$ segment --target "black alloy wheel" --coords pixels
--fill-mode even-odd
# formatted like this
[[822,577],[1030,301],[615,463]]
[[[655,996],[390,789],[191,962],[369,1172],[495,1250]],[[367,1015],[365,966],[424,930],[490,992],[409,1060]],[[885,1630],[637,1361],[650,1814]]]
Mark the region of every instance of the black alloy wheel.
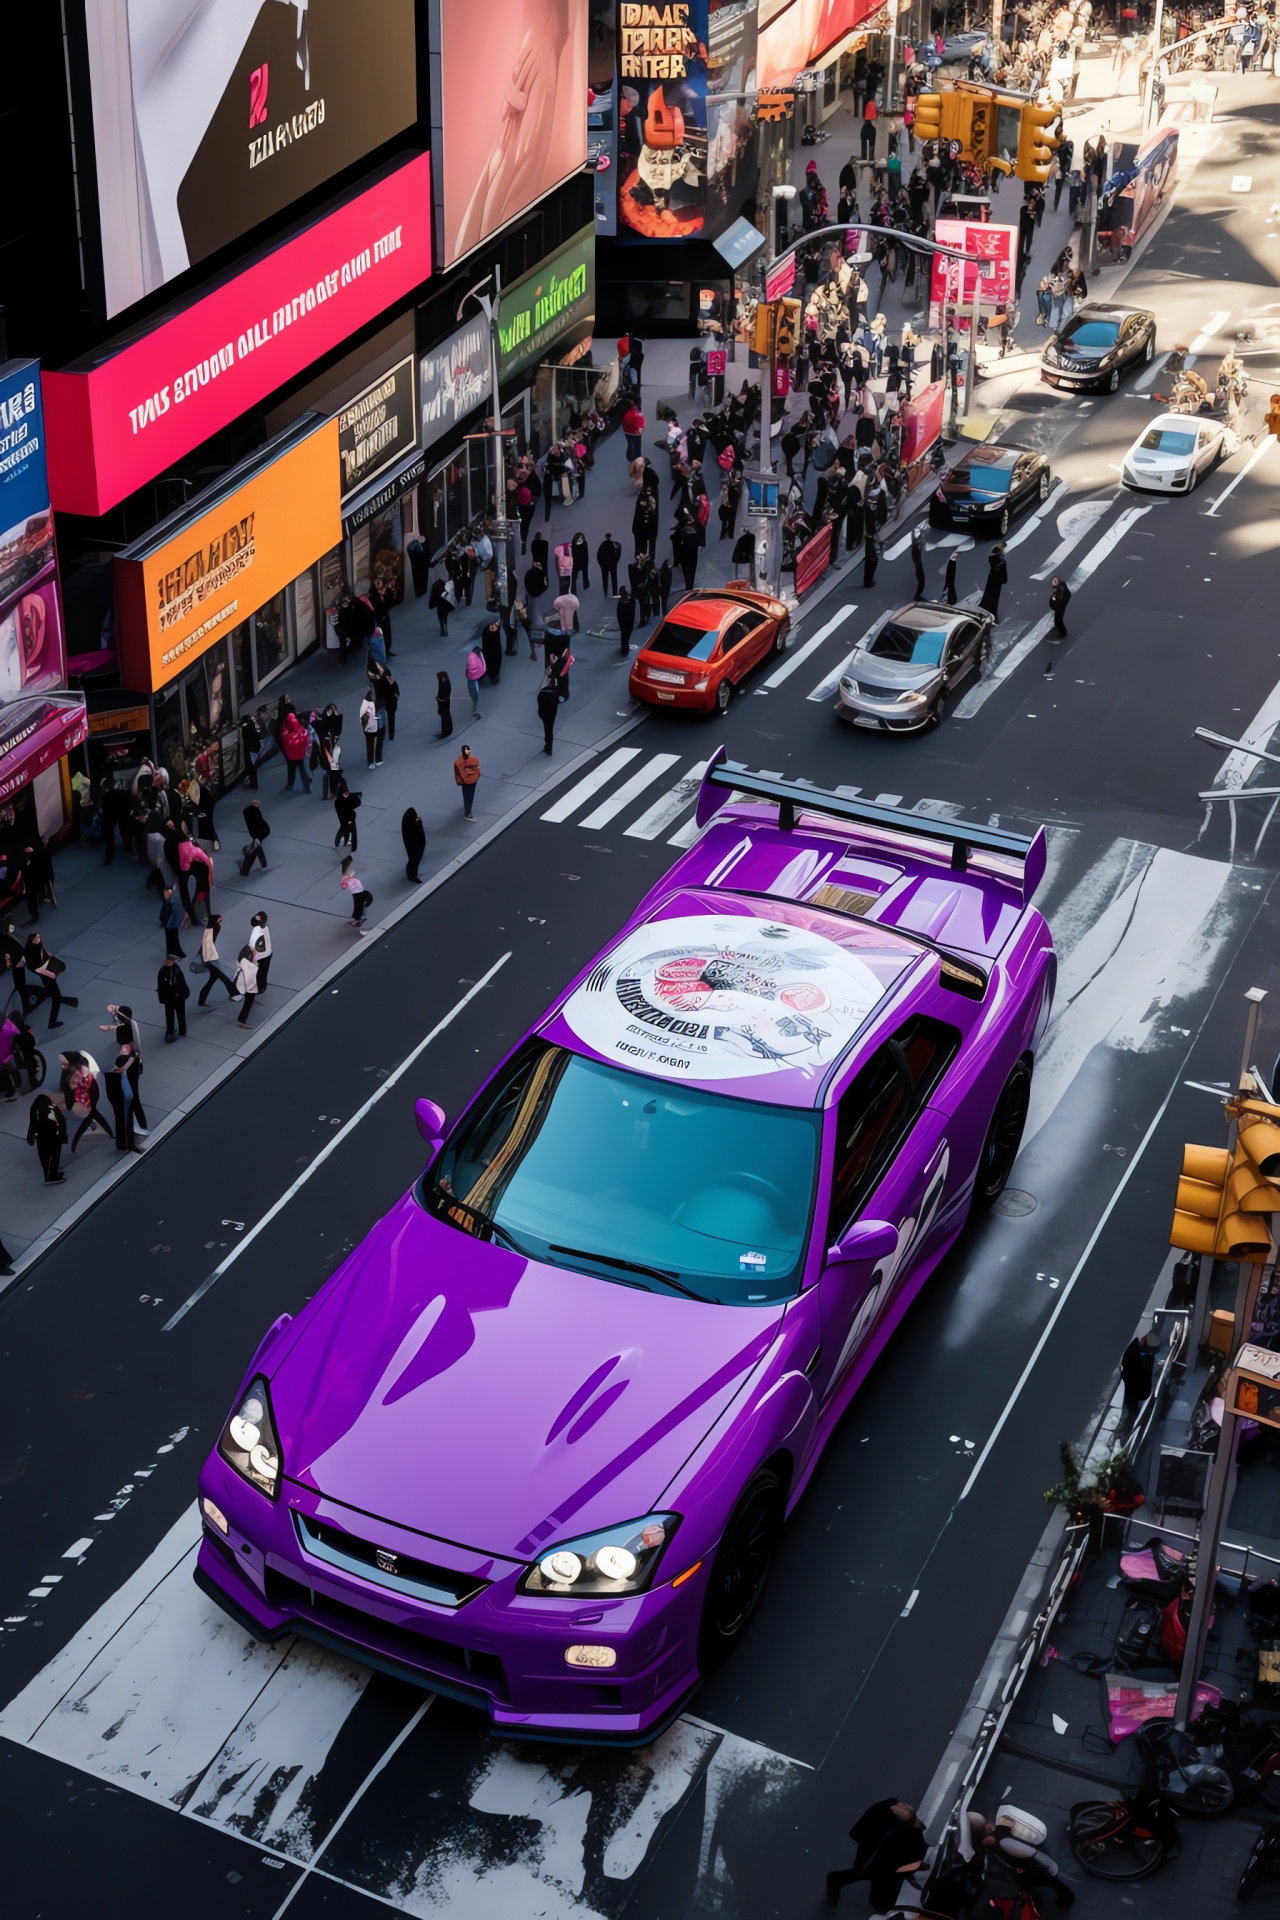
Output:
[[944,716],[947,689],[945,683],[939,690],[927,713],[921,730],[931,732],[937,729],[941,723]]
[[1047,500],[1050,489],[1050,474],[1046,470],[1041,472],[1038,484],[1038,499],[1042,504]]
[[984,1144],[974,1187],[974,1200],[982,1207],[990,1207],[1004,1189],[1015,1163],[1027,1115],[1031,1083],[1031,1071],[1025,1060],[1019,1060],[1011,1071],[995,1107]]
[[1107,393],[1115,393],[1118,389],[1120,382],[1120,371],[1118,367],[1112,369],[1106,389]]
[[775,1472],[763,1467],[750,1480],[733,1511],[717,1550],[704,1599],[699,1635],[699,1668],[705,1673],[723,1657],[742,1634],[759,1599],[782,1528],[785,1504],[782,1486]]
[[1139,1836],[1133,1819],[1124,1808],[1112,1803],[1087,1803],[1072,1808],[1069,1830],[1069,1847],[1078,1864],[1095,1877],[1112,1881],[1129,1881],[1146,1877],[1157,1869],[1167,1856],[1165,1844],[1157,1835],[1145,1831]]
[[733,690],[727,675],[719,683],[715,698],[715,709],[722,716],[727,713],[731,703]]
[[785,653],[788,630],[779,625],[775,632],[771,650],[776,656]]

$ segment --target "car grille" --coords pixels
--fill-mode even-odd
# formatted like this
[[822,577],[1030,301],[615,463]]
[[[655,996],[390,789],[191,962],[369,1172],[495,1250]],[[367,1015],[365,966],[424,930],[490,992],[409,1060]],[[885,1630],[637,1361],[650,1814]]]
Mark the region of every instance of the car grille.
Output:
[[[464,1605],[492,1583],[484,1579],[462,1574],[403,1554],[387,1555],[387,1550],[338,1528],[294,1511],[293,1519],[302,1550],[336,1568],[393,1591],[440,1606],[455,1608]],[[378,1553],[395,1560],[393,1566],[379,1566]]]
[[427,1678],[436,1675],[456,1692],[473,1695],[477,1700],[510,1698],[504,1668],[497,1653],[464,1647],[381,1620],[331,1596],[314,1594],[311,1588],[269,1567],[265,1571],[265,1597],[271,1608],[296,1616],[301,1634],[343,1643],[356,1659],[376,1659],[384,1650],[399,1655],[415,1674]]

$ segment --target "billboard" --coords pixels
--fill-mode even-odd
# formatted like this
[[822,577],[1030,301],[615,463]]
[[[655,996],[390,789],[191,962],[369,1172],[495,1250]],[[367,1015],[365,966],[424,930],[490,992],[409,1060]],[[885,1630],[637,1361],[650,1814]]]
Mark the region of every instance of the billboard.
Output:
[[137,331],[58,372],[45,372],[42,382],[48,429],[51,498],[56,509],[96,518],[409,294],[431,274],[429,156],[418,154],[204,294],[163,312]]
[[127,685],[151,691],[161,688],[213,644],[299,576],[342,538],[339,486],[339,429],[336,417],[280,436],[288,444],[238,484],[219,483],[213,503],[203,508],[198,500],[114,558],[117,628],[123,676]]
[[492,392],[489,320],[482,315],[464,323],[450,338],[423,356],[420,365],[422,444],[426,449],[452,430]]
[[417,426],[414,391],[414,364],[412,354],[401,361],[344,406],[338,413],[341,490],[344,501],[401,459],[417,445]]
[[380,0],[374,16],[356,0],[98,0],[84,0],[106,316],[110,318],[281,211],[416,122],[415,0]]
[[593,323],[595,302],[595,223],[581,230],[568,245],[502,293],[499,318],[499,382],[504,382],[512,373],[541,359],[549,346],[573,327]]
[[588,0],[493,0],[486,6],[465,4],[465,0],[447,0],[440,8],[440,113],[443,155],[441,167],[443,265],[447,268],[586,164],[587,152]]
[[18,359],[0,366],[0,705],[65,684],[65,645],[57,572],[53,518],[50,505],[38,361]]
[[758,55],[758,82],[760,87],[788,87],[798,73],[816,64],[824,53],[880,8],[880,0],[794,0],[772,15],[759,32]]
[[[950,219],[936,220],[934,236],[938,244],[958,249],[973,257],[973,265],[940,255],[933,255],[930,299],[937,316],[929,324],[939,324],[942,303],[969,306],[979,288],[980,307],[995,311],[1005,307],[1013,296],[1017,233],[1016,227]],[[989,273],[981,275],[976,262],[988,263]]]

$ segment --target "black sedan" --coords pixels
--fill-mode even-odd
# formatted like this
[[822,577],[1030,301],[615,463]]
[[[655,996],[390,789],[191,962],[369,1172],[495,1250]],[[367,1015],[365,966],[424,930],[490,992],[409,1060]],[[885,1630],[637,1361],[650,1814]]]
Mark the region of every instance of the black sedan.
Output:
[[1041,357],[1041,379],[1052,386],[1072,391],[1096,390],[1116,392],[1123,372],[1136,363],[1150,363],[1156,350],[1156,316],[1149,310],[1088,302],[1079,308],[1061,331],[1049,340]]
[[1013,519],[1027,507],[1046,501],[1053,480],[1046,455],[988,444],[975,447],[940,483],[930,503],[930,523],[936,527],[957,526],[1006,535]]

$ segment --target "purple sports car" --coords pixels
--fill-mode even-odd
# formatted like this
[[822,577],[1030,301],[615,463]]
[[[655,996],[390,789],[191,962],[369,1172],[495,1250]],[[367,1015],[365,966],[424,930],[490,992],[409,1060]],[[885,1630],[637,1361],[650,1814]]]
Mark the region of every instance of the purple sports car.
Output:
[[993,1202],[1011,1171],[1026,1114],[1034,1053],[1048,1018],[1056,968],[1046,921],[1028,904],[1045,868],[1045,840],[876,806],[732,766],[719,750],[697,802],[703,834],[448,1127],[438,1106],[417,1102],[429,1153],[425,1173],[297,1317],[278,1320],[257,1351],[199,1483],[204,1530],[196,1580],[259,1639],[295,1632],[485,1710],[496,1733],[642,1745],[666,1724],[749,1621],[784,1526],[842,1410],[972,1208]]

